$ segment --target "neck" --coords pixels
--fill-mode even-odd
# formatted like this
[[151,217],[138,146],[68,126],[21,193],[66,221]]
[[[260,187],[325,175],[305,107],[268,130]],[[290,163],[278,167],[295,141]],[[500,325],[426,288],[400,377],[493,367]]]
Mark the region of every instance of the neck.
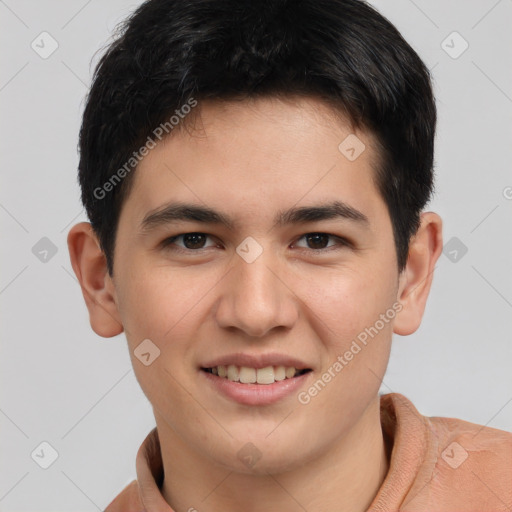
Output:
[[299,510],[336,510],[340,512],[363,512],[367,510],[377,493],[387,473],[389,465],[387,449],[383,437],[380,420],[380,399],[378,395],[371,403],[357,424],[324,453],[320,454],[293,470],[271,474],[258,475],[239,473],[217,464],[187,447],[161,417],[156,416],[165,474],[162,490],[163,497],[176,512],[211,512],[221,510],[228,512],[234,511],[263,512],[269,510],[279,510],[283,512],[295,512]]

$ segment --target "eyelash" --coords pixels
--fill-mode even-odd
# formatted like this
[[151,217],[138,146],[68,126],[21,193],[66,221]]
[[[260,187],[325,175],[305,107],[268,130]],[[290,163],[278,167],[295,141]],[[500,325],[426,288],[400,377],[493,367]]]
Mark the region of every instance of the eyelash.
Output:
[[[211,248],[210,247],[195,249],[189,249],[176,246],[173,246],[174,242],[178,239],[188,235],[202,235],[211,238],[215,238],[207,233],[197,232],[187,232],[164,239],[160,245],[163,249],[175,252],[188,253],[199,253],[204,250]],[[332,234],[321,232],[309,232],[301,236],[297,241],[301,240],[306,237],[312,235],[320,235],[327,236],[331,239],[334,239],[338,241],[337,246],[332,246],[318,249],[314,249],[302,247],[298,248],[301,250],[312,251],[316,253],[323,253],[334,250],[338,250],[344,247],[354,247],[347,239]]]

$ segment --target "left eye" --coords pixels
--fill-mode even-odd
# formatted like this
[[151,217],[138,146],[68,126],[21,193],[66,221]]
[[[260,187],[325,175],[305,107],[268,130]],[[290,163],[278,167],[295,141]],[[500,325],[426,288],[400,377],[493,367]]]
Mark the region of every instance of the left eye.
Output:
[[163,246],[166,247],[176,243],[176,241],[181,239],[183,245],[178,245],[178,247],[186,249],[193,250],[201,249],[205,248],[205,243],[209,235],[202,233],[187,233],[172,237],[167,239],[162,242]]
[[328,249],[327,248],[337,245],[334,243],[329,245],[329,239],[333,240],[334,239],[338,241],[340,245],[349,245],[341,238],[330,234],[324,233],[309,233],[302,236],[299,240],[304,239],[309,246],[305,248],[316,250]]

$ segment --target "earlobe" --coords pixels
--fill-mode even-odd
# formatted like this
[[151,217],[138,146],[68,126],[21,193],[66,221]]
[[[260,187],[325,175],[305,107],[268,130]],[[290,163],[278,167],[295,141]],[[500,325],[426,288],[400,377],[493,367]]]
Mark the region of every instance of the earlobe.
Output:
[[90,223],[83,222],[73,226],[68,234],[67,240],[71,263],[80,284],[89,313],[91,327],[99,336],[110,337],[120,334],[123,329],[115,298],[115,289],[111,278],[108,274],[105,255],[101,250],[96,236]]
[[436,263],[442,251],[442,221],[438,214],[431,212],[423,212],[421,216],[421,224],[415,236],[411,239],[407,263],[400,276],[397,300],[402,304],[403,308],[397,316],[394,325],[394,333],[401,335],[409,335],[416,331],[420,326],[433,278],[433,274]]

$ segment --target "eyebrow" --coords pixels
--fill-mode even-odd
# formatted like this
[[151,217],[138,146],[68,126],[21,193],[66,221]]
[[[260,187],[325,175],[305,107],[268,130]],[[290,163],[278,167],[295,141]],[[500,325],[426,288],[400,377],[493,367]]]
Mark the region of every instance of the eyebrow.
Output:
[[[190,203],[170,203],[148,213],[141,222],[140,230],[142,234],[147,234],[158,227],[177,221],[194,222],[217,225],[224,224],[228,229],[233,230],[235,225],[235,221],[228,216],[211,208]],[[303,207],[293,207],[287,210],[278,212],[274,220],[274,226],[281,227],[287,225],[327,220],[339,218],[349,220],[368,227],[370,223],[368,217],[360,211],[341,201],[335,201],[330,203]]]

